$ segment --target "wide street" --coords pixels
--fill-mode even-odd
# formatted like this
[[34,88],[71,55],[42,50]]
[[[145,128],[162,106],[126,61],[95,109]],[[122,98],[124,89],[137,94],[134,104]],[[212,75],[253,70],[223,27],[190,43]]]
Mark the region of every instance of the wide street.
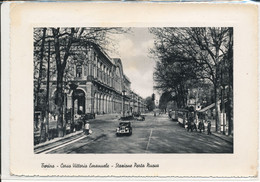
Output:
[[111,115],[95,119],[90,121],[90,126],[93,132],[90,136],[83,136],[73,141],[55,148],[46,153],[233,153],[233,144],[213,135],[207,135],[206,133],[192,132],[188,132],[176,122],[169,119],[166,114],[160,115],[155,117],[151,114],[147,114],[145,121],[139,121],[133,120],[132,123],[133,132],[131,136],[123,136],[117,137],[115,132],[119,122],[118,117]]

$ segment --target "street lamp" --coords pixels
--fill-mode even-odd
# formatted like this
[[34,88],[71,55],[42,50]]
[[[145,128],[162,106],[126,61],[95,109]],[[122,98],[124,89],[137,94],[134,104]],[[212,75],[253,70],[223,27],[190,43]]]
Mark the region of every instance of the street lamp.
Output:
[[73,94],[76,89],[77,89],[78,85],[74,84],[75,83],[71,83],[69,84],[70,90],[74,91],[72,92],[71,103],[72,101],[71,106],[71,121],[72,127],[73,125],[72,132],[74,129],[74,101]]
[[124,109],[125,105],[124,107],[125,103],[124,105],[124,100],[126,92],[125,90],[122,91],[123,99],[123,117],[125,117],[125,107]]
[[[64,103],[64,108],[63,111],[64,111],[63,115],[64,113],[63,117],[65,118],[62,120],[66,122],[63,122],[63,127],[67,128],[66,127],[68,121],[67,120],[67,94],[69,94],[70,90],[71,89],[67,86],[65,86],[64,89],[63,97]],[[65,132],[66,134],[66,131]]]
[[222,117],[223,131],[222,131],[225,136],[226,132],[225,134],[226,126],[225,128],[226,124],[225,109],[225,100],[224,102],[225,98],[225,95],[224,97],[225,93],[225,85],[224,84],[220,87],[221,89],[221,98],[222,112]]

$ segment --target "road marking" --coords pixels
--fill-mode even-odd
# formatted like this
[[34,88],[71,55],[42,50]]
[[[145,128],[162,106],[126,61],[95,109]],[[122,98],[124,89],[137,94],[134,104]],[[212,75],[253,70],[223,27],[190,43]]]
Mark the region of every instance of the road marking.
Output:
[[41,153],[44,154],[45,154],[57,149],[58,149],[65,146],[76,142],[87,137],[87,135],[86,137],[85,135],[77,139],[64,144],[58,146],[51,149],[47,150]]
[[150,142],[152,134],[153,129],[151,129],[151,130],[148,142],[146,148],[146,152],[147,152]]

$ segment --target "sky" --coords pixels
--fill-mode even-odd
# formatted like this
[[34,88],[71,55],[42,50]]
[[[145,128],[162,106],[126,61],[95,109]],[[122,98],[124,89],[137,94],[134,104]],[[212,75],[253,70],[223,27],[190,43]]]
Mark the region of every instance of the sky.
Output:
[[124,34],[116,35],[112,38],[115,40],[115,49],[117,50],[109,54],[111,58],[116,57],[121,58],[124,74],[130,79],[131,83],[131,89],[136,93],[145,98],[152,95],[153,91],[153,71],[155,64],[155,60],[149,54],[149,49],[153,47],[154,41],[153,35],[149,33],[148,28],[132,28],[130,33]]

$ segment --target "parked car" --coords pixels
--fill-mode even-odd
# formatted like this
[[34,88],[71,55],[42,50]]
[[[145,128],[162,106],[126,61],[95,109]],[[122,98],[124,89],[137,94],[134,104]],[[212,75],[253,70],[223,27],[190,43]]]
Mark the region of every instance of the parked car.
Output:
[[85,113],[87,114],[82,114],[81,117],[83,120],[95,119],[95,113]]
[[123,121],[125,122],[120,122],[119,125],[116,130],[116,134],[117,136],[124,135],[132,135],[132,129],[131,122],[127,121]]
[[136,118],[138,122],[139,121],[144,121],[145,120],[145,116],[143,115],[141,115]]
[[133,120],[135,118],[132,116],[124,116],[126,117],[122,117],[119,119],[123,121],[128,120]]

